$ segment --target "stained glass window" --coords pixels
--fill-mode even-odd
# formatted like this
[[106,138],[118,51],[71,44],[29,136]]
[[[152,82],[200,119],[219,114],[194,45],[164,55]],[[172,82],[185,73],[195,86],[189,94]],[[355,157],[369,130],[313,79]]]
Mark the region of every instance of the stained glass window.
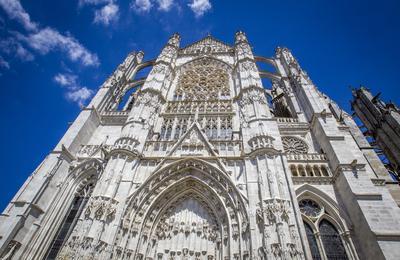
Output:
[[75,197],[70,208],[68,213],[61,226],[58,232],[54,238],[52,242],[46,257],[45,259],[48,260],[56,259],[57,255],[61,249],[65,241],[67,241],[68,237],[73,229],[80,214],[88,199],[91,189],[92,191],[93,184],[89,184],[89,185],[85,187],[79,195]]
[[321,258],[317,243],[317,242],[312,229],[305,221],[304,223],[305,229],[311,252],[312,256],[312,259],[316,260],[320,260]]
[[347,260],[348,258],[344,247],[340,236],[338,232],[334,226],[328,221],[326,220],[322,220],[319,227],[321,239],[323,243],[326,255],[329,260]]

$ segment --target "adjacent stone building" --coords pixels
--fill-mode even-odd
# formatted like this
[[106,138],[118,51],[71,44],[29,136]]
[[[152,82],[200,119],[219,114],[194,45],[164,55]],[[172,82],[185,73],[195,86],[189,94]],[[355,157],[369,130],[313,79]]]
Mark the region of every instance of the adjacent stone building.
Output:
[[380,99],[380,93],[374,97],[367,88],[361,86],[361,88],[353,90],[353,99],[351,105],[355,113],[367,129],[365,135],[372,137],[375,146],[381,149],[388,159],[389,163],[387,164],[387,168],[392,171],[394,176],[398,178],[398,172],[400,172],[400,109],[395,104],[391,103],[387,104]]
[[[400,210],[386,187],[387,171],[376,171],[375,167],[383,167],[379,160],[371,163],[363,149],[365,139],[350,116],[318,90],[288,49],[277,47],[275,56],[270,58],[255,56],[244,33],[238,32],[232,47],[209,36],[181,49],[179,34],[171,37],[156,60],[143,61],[143,52],[131,53],[101,87],[88,106],[84,108],[59,143],[28,179],[0,217],[0,255],[1,259],[207,259],[400,259]],[[146,67],[151,67],[150,73],[144,79],[137,76]],[[271,71],[261,70],[261,63],[270,64]]]

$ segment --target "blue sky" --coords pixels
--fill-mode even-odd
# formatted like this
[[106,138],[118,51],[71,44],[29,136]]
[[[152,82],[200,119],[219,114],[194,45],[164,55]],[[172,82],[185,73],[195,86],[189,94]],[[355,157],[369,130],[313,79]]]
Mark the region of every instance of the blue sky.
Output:
[[1,173],[0,192],[0,209],[3,209],[25,180],[51,150],[80,111],[80,105],[85,105],[98,87],[131,50],[144,50],[146,59],[154,58],[172,33],[180,32],[183,46],[210,34],[221,40],[232,44],[236,30],[244,30],[257,55],[271,56],[277,46],[285,46],[291,49],[317,86],[348,111],[351,96],[349,86],[367,85],[374,93],[382,91],[383,98],[400,104],[399,84],[400,36],[400,1],[335,1],[311,0],[301,1],[169,0],[81,0],[71,1],[38,0],[32,1],[0,0],[0,38],[1,126],[2,148],[0,152]]

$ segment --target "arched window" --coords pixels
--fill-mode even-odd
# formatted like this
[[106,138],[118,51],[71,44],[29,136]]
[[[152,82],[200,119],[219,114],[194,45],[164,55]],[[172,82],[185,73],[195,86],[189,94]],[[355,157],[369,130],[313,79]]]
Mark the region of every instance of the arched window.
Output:
[[310,165],[307,165],[306,168],[307,176],[311,176],[310,177],[314,176],[312,169]]
[[317,165],[314,165],[313,167],[315,175],[317,176],[321,176],[321,174],[320,170]]
[[293,176],[297,177],[298,175],[297,170],[295,165],[291,165],[290,168],[292,175]]
[[340,236],[338,232],[334,226],[328,221],[324,219],[325,220],[322,220],[319,226],[320,233],[321,239],[322,240],[326,255],[328,259],[343,260],[347,260],[348,258],[344,247]]
[[329,176],[329,174],[327,168],[325,166],[321,166],[322,175],[325,176]]
[[298,168],[300,176],[301,176],[305,177],[306,175],[306,173],[303,166],[301,164]]
[[305,221],[304,223],[305,231],[306,233],[310,248],[312,256],[312,259],[317,260],[318,260],[322,259],[319,251],[317,242],[313,231],[309,224],[308,225]]
[[312,259],[324,259],[345,260],[349,259],[340,235],[337,229],[328,219],[333,216],[326,210],[324,206],[309,198],[305,198],[299,201],[299,208],[304,220],[304,226],[310,248]]
[[88,200],[93,189],[93,183],[89,183],[76,195],[62,224],[53,240],[49,249],[46,255],[45,259],[49,260],[56,259],[57,255],[65,242],[66,242],[76,223],[80,215]]

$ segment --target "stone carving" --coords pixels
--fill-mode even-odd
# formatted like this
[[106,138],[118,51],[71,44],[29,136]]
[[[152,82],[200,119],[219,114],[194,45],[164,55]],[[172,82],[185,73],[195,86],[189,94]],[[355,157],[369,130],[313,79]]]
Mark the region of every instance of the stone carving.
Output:
[[303,154],[308,152],[308,146],[304,141],[299,138],[291,136],[285,136],[281,138],[283,139],[282,140],[284,151],[289,154]]
[[273,145],[274,139],[274,138],[270,136],[262,134],[252,136],[248,142],[253,152],[254,151],[259,149],[268,148],[270,149],[274,148],[274,143]]
[[113,147],[112,145],[111,152],[117,150],[125,150],[130,152],[135,155],[138,155],[139,153],[136,149],[139,143],[137,139],[128,137],[120,137],[115,143]]
[[256,66],[254,62],[252,61],[247,61],[249,60],[242,62],[240,64],[240,71],[246,72],[250,71],[254,71],[256,72],[258,71]]
[[290,207],[290,203],[288,200],[274,199],[267,199],[262,203],[262,207],[260,204],[256,212],[258,220],[261,221],[261,219],[265,223],[269,225],[285,222],[287,223],[289,221]]
[[[181,164],[177,164],[172,167],[168,167],[156,174],[133,195],[135,199],[130,202],[126,211],[124,219],[121,223],[121,228],[126,229],[125,234],[141,235],[144,242],[145,236],[158,243],[152,244],[144,244],[140,247],[147,250],[155,250],[172,239],[179,233],[207,240],[209,244],[222,245],[210,247],[215,251],[204,251],[206,255],[214,256],[220,254],[221,246],[227,246],[229,236],[238,237],[240,230],[244,235],[248,230],[248,222],[244,206],[241,202],[241,195],[229,181],[207,165],[195,160],[183,160]],[[214,193],[221,197],[222,203],[212,194]],[[158,194],[163,194],[157,201],[153,202]],[[228,217],[233,225],[228,225]],[[190,169],[201,169],[201,171],[189,170]],[[187,212],[182,215],[176,212]],[[189,244],[186,248],[191,252]],[[204,213],[195,213],[199,210]],[[158,245],[156,249],[153,245]]]
[[102,144],[100,145],[82,145],[81,148],[77,154],[77,157],[82,157],[86,158],[93,157],[97,155],[100,155],[101,157],[100,151],[104,150],[104,151],[108,153],[111,150],[112,146],[110,145],[106,145]]
[[18,241],[13,240],[11,241],[10,241],[6,248],[3,252],[0,259],[3,260],[7,260],[12,259],[13,255],[14,255],[21,245]]
[[239,104],[242,107],[246,105],[252,104],[255,102],[266,105],[267,104],[267,100],[262,88],[250,87],[242,91],[240,100],[239,98],[238,100]]
[[116,200],[105,197],[97,196],[99,197],[95,197],[91,198],[84,212],[85,218],[90,218],[100,220],[104,220],[102,219],[109,221],[113,219],[114,219],[118,203]]

